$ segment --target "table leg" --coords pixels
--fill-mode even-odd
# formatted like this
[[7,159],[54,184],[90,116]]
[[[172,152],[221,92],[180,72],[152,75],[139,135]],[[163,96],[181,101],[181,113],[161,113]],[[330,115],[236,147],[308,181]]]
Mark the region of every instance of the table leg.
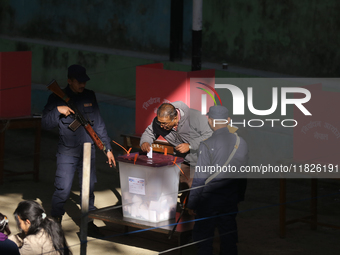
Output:
[[285,238],[286,234],[286,180],[287,179],[284,178],[280,179],[280,197],[279,216],[279,234],[280,238]]
[[311,220],[311,229],[314,230],[317,228],[317,179],[312,179],[311,182],[311,211],[312,215]]
[[4,172],[4,153],[5,137],[5,131],[4,131],[0,133],[0,184],[3,184]]
[[[189,240],[192,235],[192,231],[187,231],[183,232],[179,232],[178,237],[178,247],[182,247],[181,246],[189,243]],[[183,249],[185,248],[181,248],[177,250],[180,255],[183,254]]]

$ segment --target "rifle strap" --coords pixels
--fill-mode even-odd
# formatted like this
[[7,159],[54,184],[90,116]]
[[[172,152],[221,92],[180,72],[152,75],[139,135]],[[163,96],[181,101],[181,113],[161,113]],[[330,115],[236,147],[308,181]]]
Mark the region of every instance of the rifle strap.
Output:
[[[236,132],[235,131],[234,135],[236,135],[236,142],[234,148],[232,152],[229,156],[229,157],[225,163],[222,168],[228,165],[234,156],[238,148],[240,143],[240,139]],[[205,185],[209,183],[212,180],[217,177],[220,173],[221,172],[216,172],[208,178],[207,179],[205,182]],[[212,157],[210,153],[210,149],[206,143],[205,142],[201,142],[204,144],[208,147],[209,155],[212,163]]]

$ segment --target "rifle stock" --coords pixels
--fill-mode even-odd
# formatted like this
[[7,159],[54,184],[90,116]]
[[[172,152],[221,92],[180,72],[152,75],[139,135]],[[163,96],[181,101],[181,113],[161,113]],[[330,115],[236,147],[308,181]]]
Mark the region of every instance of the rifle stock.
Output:
[[55,94],[65,101],[67,104],[70,99],[62,90],[59,86],[57,82],[53,79],[48,86],[47,86],[49,90],[50,90]]
[[[72,131],[75,131],[79,126],[80,123],[85,129],[98,148],[103,151],[106,156],[106,148],[102,141],[101,140],[91,126],[78,110],[75,105],[73,105],[70,101],[70,99],[59,86],[57,82],[53,79],[47,87],[50,90],[64,101],[66,102],[68,107],[72,109],[75,113],[75,121],[73,121],[69,127]],[[77,124],[73,123],[77,121]]]

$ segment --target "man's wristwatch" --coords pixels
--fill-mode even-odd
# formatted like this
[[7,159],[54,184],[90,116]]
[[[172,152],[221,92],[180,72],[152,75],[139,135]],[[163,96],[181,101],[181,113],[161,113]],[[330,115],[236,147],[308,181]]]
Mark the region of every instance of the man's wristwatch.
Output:
[[191,145],[189,143],[189,150],[192,149]]
[[106,153],[112,151],[111,149],[107,149],[106,152]]

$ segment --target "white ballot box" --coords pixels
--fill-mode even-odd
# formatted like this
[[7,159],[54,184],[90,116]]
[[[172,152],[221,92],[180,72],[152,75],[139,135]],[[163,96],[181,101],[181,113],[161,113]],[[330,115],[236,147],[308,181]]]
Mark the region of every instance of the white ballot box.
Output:
[[117,157],[119,164],[120,180],[122,197],[123,213],[124,217],[132,218],[152,222],[158,222],[170,219],[175,218],[176,212],[180,170],[177,165],[173,163],[176,158],[175,162],[179,165],[183,162],[183,158],[177,158],[173,156],[154,153],[150,159],[145,155],[140,155],[137,153],[133,153],[128,156],[126,155]]

